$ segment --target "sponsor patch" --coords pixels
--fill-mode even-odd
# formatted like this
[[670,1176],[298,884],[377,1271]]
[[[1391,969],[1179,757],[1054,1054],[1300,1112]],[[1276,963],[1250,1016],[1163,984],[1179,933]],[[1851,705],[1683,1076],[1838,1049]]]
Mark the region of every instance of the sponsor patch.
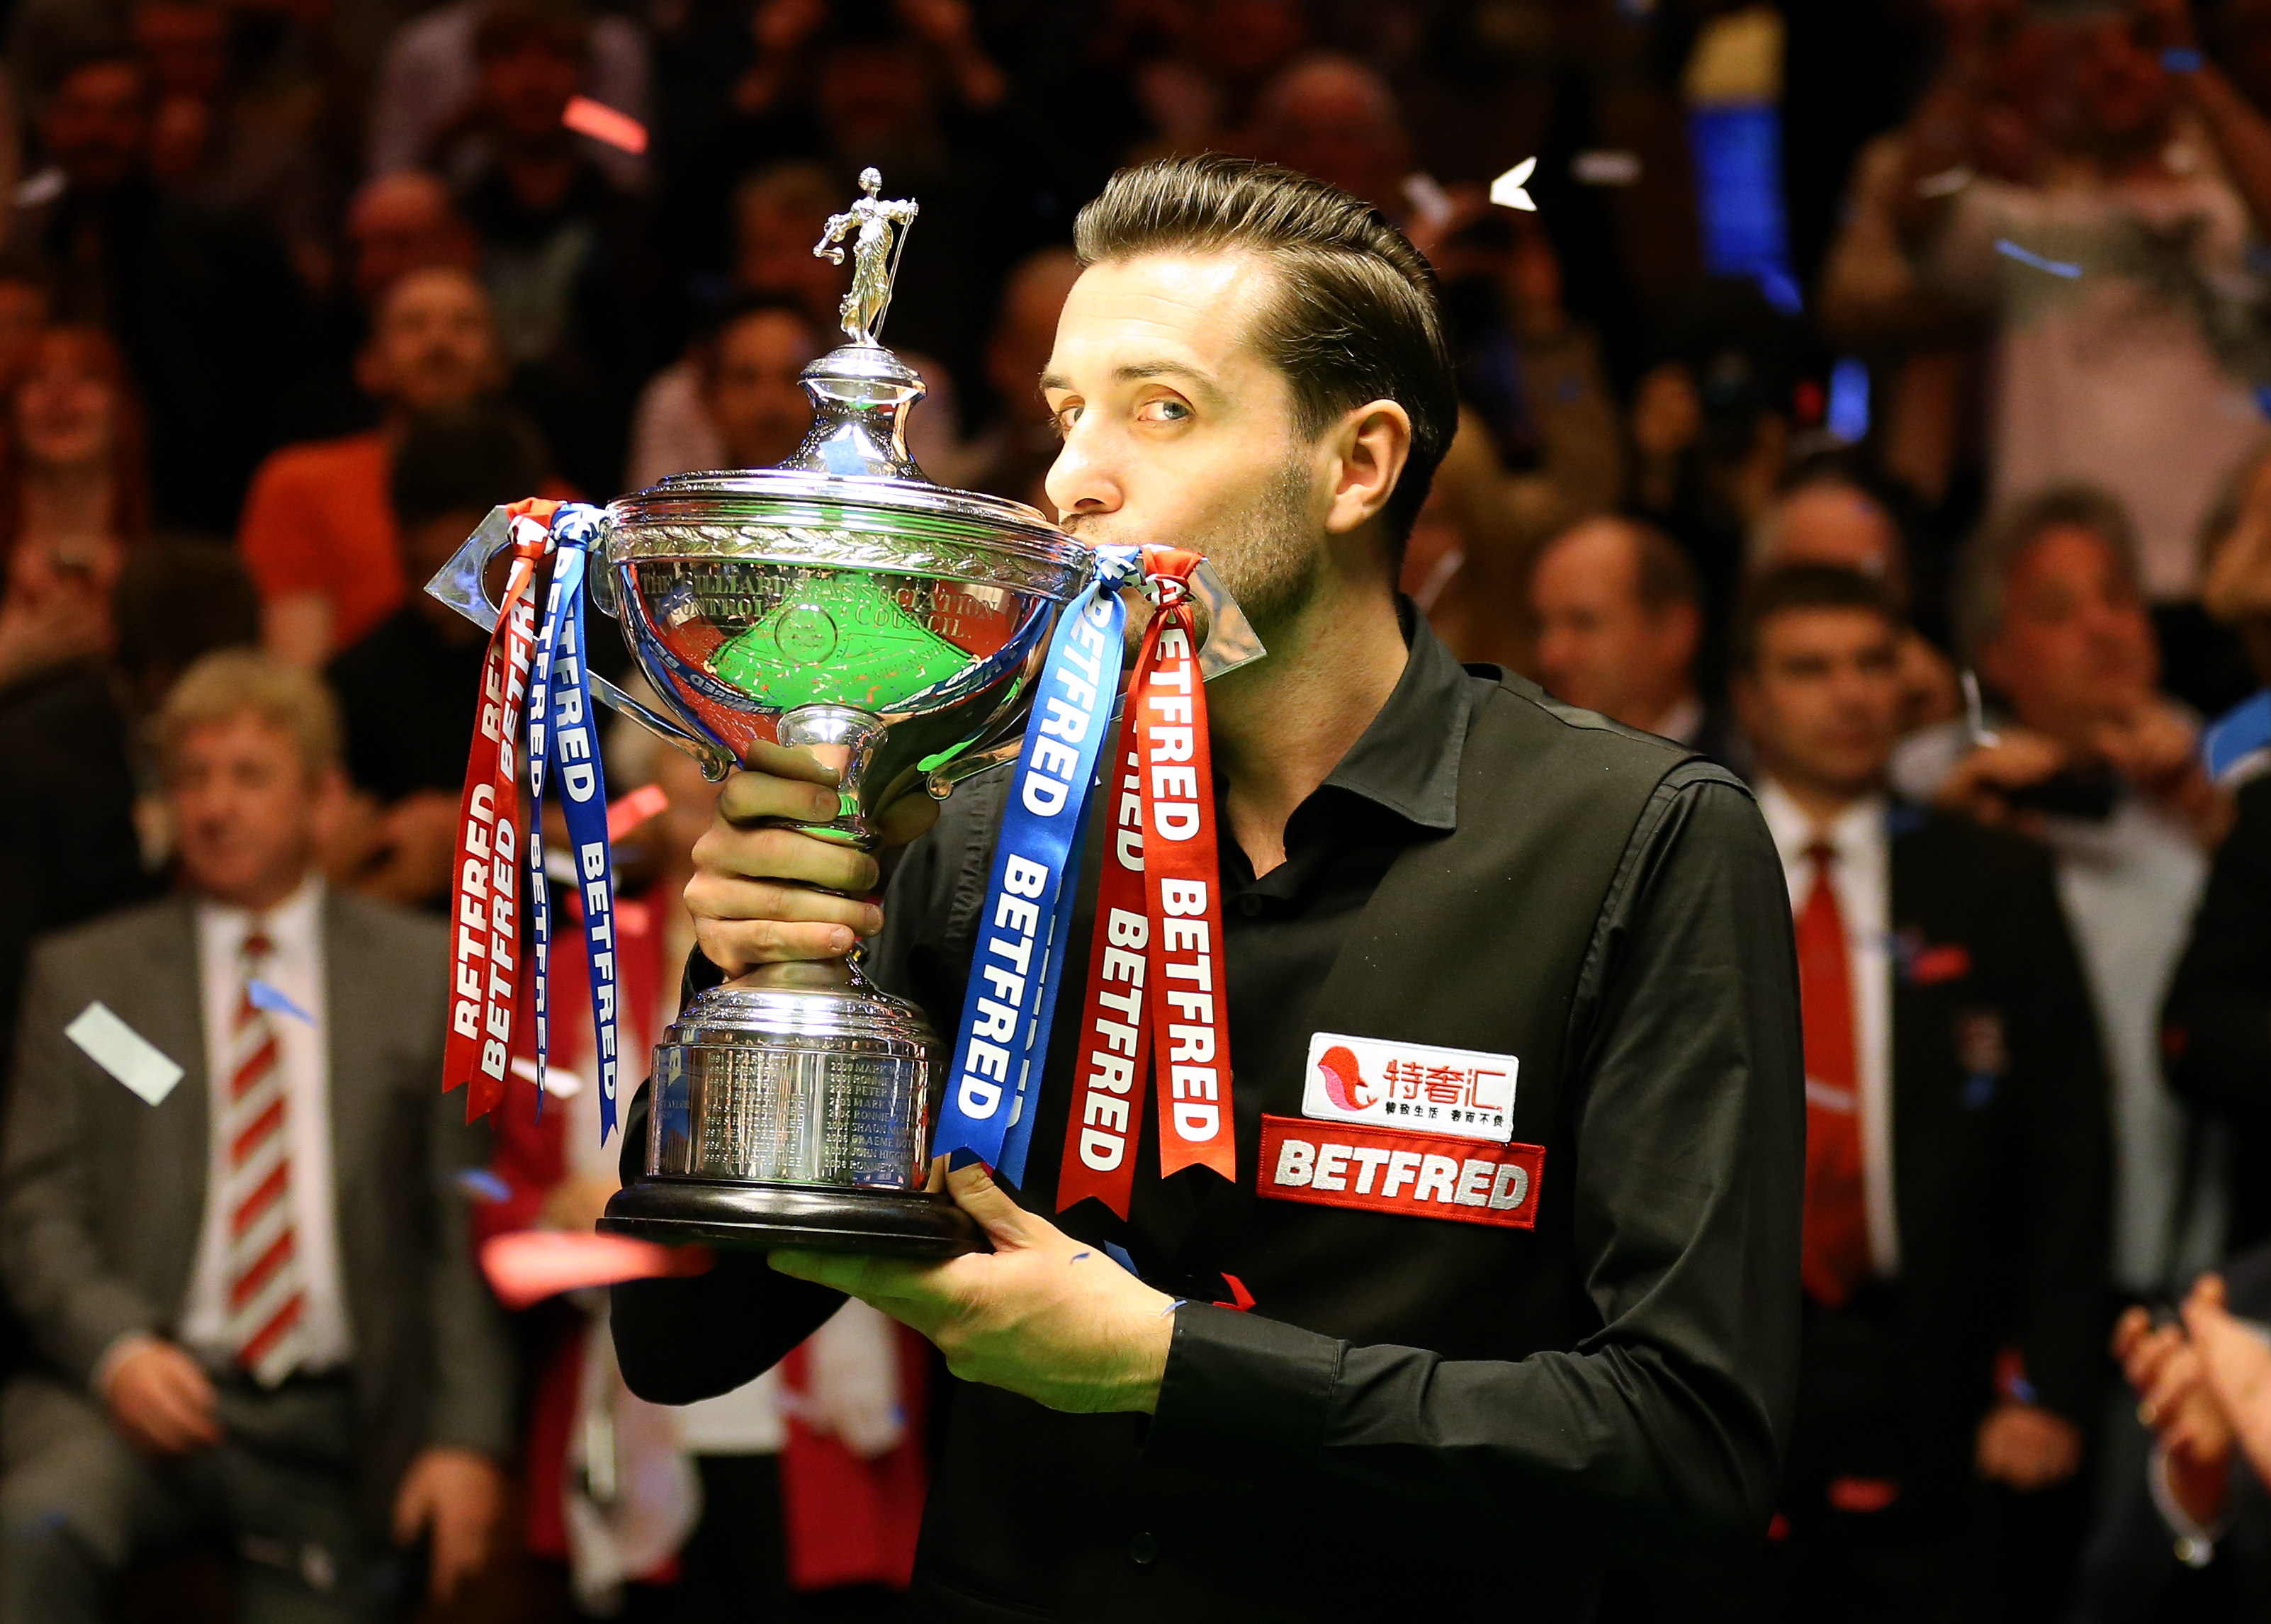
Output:
[[1313,1035],[1309,1045],[1303,1103],[1304,1114],[1314,1119],[1366,1123],[1409,1131],[1505,1143],[1510,1141],[1518,1060],[1514,1056],[1320,1032]]
[[1469,1138],[1380,1129],[1359,1123],[1328,1123],[1264,1114],[1262,1118],[1256,1192],[1264,1197],[1366,1211],[1526,1229],[1535,1228],[1545,1148],[1527,1144],[1482,1145]]

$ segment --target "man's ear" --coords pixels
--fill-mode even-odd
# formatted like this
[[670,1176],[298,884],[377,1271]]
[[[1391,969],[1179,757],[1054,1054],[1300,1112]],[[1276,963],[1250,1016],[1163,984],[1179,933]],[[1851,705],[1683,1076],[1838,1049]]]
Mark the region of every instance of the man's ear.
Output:
[[1412,432],[1409,413],[1395,400],[1378,399],[1351,410],[1333,431],[1330,502],[1325,520],[1329,533],[1345,534],[1357,530],[1378,516],[1387,505],[1409,459]]

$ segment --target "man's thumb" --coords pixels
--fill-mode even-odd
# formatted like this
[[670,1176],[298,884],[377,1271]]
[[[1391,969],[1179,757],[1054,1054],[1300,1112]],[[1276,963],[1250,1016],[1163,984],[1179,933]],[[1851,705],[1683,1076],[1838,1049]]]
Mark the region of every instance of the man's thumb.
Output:
[[975,1219],[997,1248],[1024,1244],[1028,1239],[1025,1225],[1028,1216],[993,1179],[982,1164],[975,1163],[948,1172],[947,1188],[958,1204]]

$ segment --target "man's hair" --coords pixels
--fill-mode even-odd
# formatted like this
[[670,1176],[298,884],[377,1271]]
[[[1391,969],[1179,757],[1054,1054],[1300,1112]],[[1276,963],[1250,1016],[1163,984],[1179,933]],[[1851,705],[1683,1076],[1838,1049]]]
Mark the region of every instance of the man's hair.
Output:
[[389,495],[398,526],[404,528],[450,514],[487,513],[491,508],[534,495],[547,471],[541,436],[518,412],[499,404],[477,404],[425,413],[410,424],[394,457]]
[[1555,533],[1535,554],[1529,567],[1532,577],[1558,547],[1582,533],[1601,527],[1611,528],[1631,541],[1634,563],[1634,594],[1642,609],[1653,616],[1676,606],[1701,607],[1701,577],[1686,553],[1662,529],[1648,522],[1619,515],[1603,514],[1582,519]]
[[499,0],[485,11],[474,33],[473,48],[475,61],[485,63],[535,44],[565,56],[581,58],[589,55],[590,16],[575,0]]
[[1413,428],[1409,458],[1385,510],[1389,535],[1401,548],[1456,428],[1457,400],[1435,275],[1423,257],[1378,210],[1323,181],[1256,160],[1213,153],[1162,160],[1119,172],[1076,218],[1075,247],[1084,266],[1158,253],[1247,252],[1274,267],[1279,284],[1255,322],[1254,346],[1292,382],[1299,431],[1313,441],[1340,414],[1374,399],[1394,399],[1410,414]]
[[1729,635],[1729,665],[1733,674],[1748,676],[1756,671],[1762,631],[1768,622],[1781,615],[1805,610],[1851,610],[1873,614],[1895,629],[1902,622],[1884,582],[1843,566],[1809,562],[1775,566],[1753,578],[1739,598]]
[[336,699],[319,677],[305,668],[256,649],[230,649],[210,653],[198,659],[176,682],[159,710],[155,731],[161,759],[169,768],[186,734],[197,727],[227,723],[248,713],[290,737],[310,779],[337,766],[340,761],[341,726]]
[[2132,519],[2119,501],[2102,488],[2073,482],[2054,486],[2011,501],[1990,514],[1961,559],[1955,584],[1955,607],[1958,647],[1971,659],[1999,634],[2009,576],[2025,553],[2050,530],[2069,527],[2088,530],[2109,547],[2124,575],[2133,583],[2139,579],[2137,544]]

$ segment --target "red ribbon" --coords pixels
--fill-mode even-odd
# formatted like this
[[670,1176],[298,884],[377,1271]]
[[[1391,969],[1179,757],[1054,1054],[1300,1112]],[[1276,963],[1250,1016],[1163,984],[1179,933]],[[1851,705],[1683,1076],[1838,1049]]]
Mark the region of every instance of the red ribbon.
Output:
[[520,972],[519,905],[525,834],[519,771],[524,707],[535,637],[532,586],[537,567],[549,548],[548,523],[557,503],[532,499],[510,505],[515,547],[502,607],[485,659],[476,729],[469,756],[455,849],[451,1008],[443,1059],[443,1091],[466,1084],[468,1121],[502,1103],[509,1072],[512,1032],[527,983]]
[[1145,567],[1160,596],[1132,674],[1114,754],[1121,775],[1109,799],[1114,816],[1099,884],[1082,1028],[1083,1048],[1060,1173],[1059,1211],[1092,1196],[1124,1219],[1128,1214],[1136,1144],[1154,1054],[1164,1074],[1158,1095],[1161,1176],[1201,1165],[1230,1180],[1236,1176],[1225,987],[1220,970],[1221,923],[1217,835],[1204,690],[1197,658],[1198,635],[1186,582],[1199,556],[1175,549],[1145,549]]

